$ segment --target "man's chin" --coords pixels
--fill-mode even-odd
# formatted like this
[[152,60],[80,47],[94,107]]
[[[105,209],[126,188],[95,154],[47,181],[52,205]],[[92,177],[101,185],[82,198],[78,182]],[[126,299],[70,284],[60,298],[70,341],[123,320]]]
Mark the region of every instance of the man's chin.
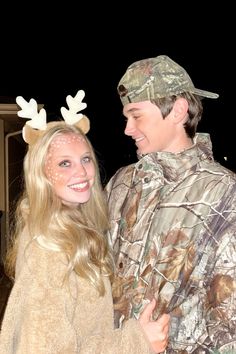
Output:
[[148,153],[146,152],[141,149],[138,149],[136,150],[137,156],[142,157]]

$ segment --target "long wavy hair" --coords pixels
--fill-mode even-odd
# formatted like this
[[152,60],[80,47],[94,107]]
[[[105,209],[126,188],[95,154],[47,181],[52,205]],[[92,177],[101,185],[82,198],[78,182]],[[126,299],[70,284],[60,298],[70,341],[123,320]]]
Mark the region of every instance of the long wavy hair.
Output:
[[[48,249],[63,252],[66,256],[68,261],[67,272],[65,275],[66,280],[73,271],[80,276],[86,279],[98,290],[100,295],[103,295],[105,291],[102,274],[112,278],[113,272],[113,262],[107,239],[105,235],[108,228],[108,219],[107,208],[100,179],[99,169],[94,150],[88,138],[75,126],[71,125],[67,125],[63,122],[58,122],[58,124],[50,128],[40,137],[36,143],[29,147],[28,151],[24,159],[24,180],[25,186],[23,194],[18,203],[15,215],[15,223],[12,246],[7,253],[5,265],[7,274],[14,275],[19,236],[26,228],[31,240],[36,239],[40,245]],[[91,152],[92,159],[95,165],[96,175],[90,198],[87,202],[74,207],[63,204],[61,200],[55,193],[52,186],[45,173],[45,162],[50,145],[53,139],[59,135],[73,133],[83,137],[88,145]]]

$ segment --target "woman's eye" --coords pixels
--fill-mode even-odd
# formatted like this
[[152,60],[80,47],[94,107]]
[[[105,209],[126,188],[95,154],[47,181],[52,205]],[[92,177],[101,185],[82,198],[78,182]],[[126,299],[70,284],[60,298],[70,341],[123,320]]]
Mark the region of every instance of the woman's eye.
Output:
[[67,160],[63,160],[65,161],[61,161],[59,164],[60,167],[66,167],[70,166],[70,162]]
[[92,158],[89,156],[85,156],[87,157],[84,157],[82,161],[85,163],[87,163],[91,162]]

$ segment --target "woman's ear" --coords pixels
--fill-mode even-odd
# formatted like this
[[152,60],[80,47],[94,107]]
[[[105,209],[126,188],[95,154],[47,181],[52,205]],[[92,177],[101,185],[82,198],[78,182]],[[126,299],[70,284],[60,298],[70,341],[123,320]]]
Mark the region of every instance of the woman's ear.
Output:
[[180,98],[182,97],[178,98],[177,99],[174,104],[172,110],[174,122],[177,124],[181,122],[182,123],[186,122],[188,111],[189,106],[187,100],[184,98]]
[[44,132],[44,131],[32,128],[30,125],[26,124],[25,124],[22,130],[22,135],[25,142],[29,145],[33,145],[38,139],[41,134],[42,136],[42,132]]
[[83,118],[74,124],[76,126],[81,129],[84,134],[87,134],[90,129],[90,122],[87,116],[85,115],[83,115]]

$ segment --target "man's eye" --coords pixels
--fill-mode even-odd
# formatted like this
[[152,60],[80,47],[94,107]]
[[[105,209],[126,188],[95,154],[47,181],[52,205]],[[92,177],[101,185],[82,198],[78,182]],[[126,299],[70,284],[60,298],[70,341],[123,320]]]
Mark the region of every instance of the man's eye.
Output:
[[60,167],[66,167],[70,166],[70,162],[67,160],[63,160],[65,161],[61,161],[59,164]]

